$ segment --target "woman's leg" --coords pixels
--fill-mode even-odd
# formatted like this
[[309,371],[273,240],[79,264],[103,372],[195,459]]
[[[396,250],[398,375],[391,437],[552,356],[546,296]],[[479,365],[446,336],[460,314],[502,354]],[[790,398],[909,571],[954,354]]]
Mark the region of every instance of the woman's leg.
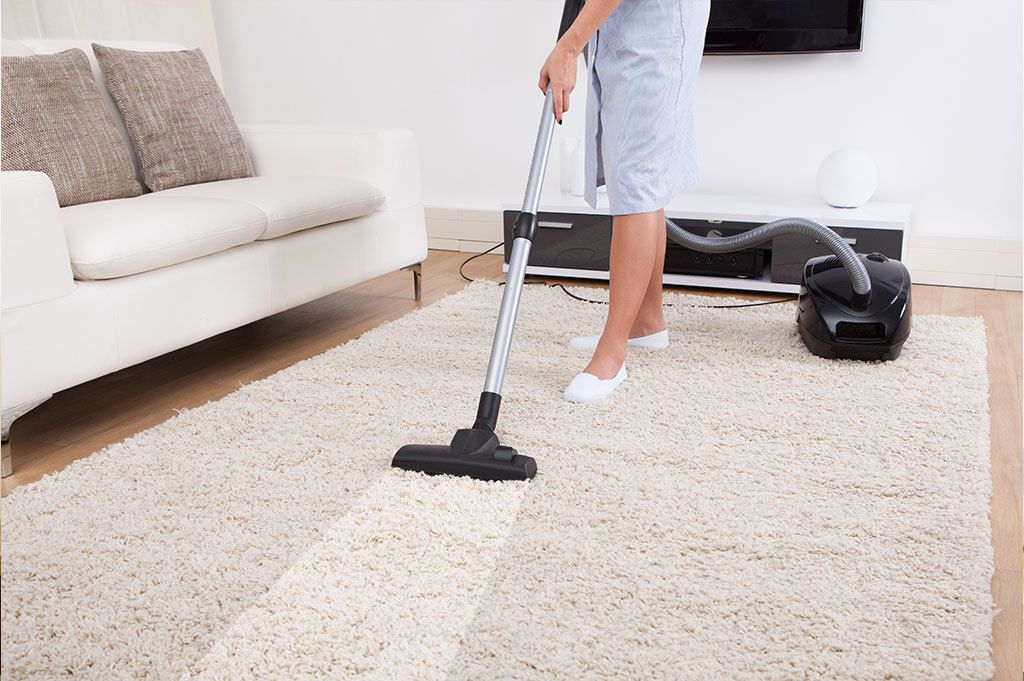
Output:
[[663,278],[667,236],[663,210],[658,212],[659,223],[655,259],[645,295],[631,329],[629,338],[637,338],[660,332],[666,329],[663,306]]
[[[613,378],[624,362],[626,345],[652,282],[652,272],[656,262],[663,258],[665,235],[663,214],[661,210],[645,213],[615,216],[612,231],[610,272],[610,301],[606,325],[594,354],[584,372],[602,379]],[[660,275],[657,289],[660,294]]]

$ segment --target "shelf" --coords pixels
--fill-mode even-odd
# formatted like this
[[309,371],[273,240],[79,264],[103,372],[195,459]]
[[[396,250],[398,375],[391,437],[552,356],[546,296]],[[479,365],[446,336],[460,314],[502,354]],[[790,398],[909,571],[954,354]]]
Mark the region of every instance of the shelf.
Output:
[[[763,223],[785,217],[803,217],[834,227],[854,227],[908,231],[911,215],[911,205],[898,203],[870,202],[858,208],[845,209],[830,207],[819,199],[800,199],[781,201],[760,197],[691,194],[683,193],[666,206],[666,215],[670,218],[712,220],[728,220]],[[540,198],[540,211],[551,212],[609,215],[607,196],[599,194],[597,208],[591,208],[581,197],[560,193],[547,193]],[[502,210],[519,210],[522,205],[506,203]]]
[[[721,222],[723,233],[733,233],[786,217],[800,217],[813,220],[831,228],[862,252],[879,251],[893,258],[901,258],[912,209],[907,204],[871,203],[856,209],[835,209],[815,199],[780,202],[762,198],[684,194],[671,202],[665,209],[666,214],[691,230],[706,231]],[[599,195],[597,208],[589,207],[581,197],[551,193],[543,195],[538,210],[542,225],[535,238],[531,258],[533,262],[525,271],[531,275],[608,281],[607,269],[612,227],[606,196]],[[804,263],[810,258],[826,254],[827,250],[812,240],[790,235],[781,235],[773,238],[762,275],[758,278],[696,274],[664,274],[663,281],[668,285],[790,294],[798,294]],[[506,240],[511,238],[513,223],[520,206],[507,203],[503,219]]]
[[[667,274],[663,275],[663,283],[668,285],[750,291],[769,292],[788,294],[798,294],[800,289],[798,284],[775,283],[770,281],[770,271],[768,267],[760,279],[698,275]],[[526,271],[527,275],[585,279],[607,281],[609,277],[607,272],[603,271],[548,267],[528,265]],[[503,271],[507,272],[509,265],[503,263]]]

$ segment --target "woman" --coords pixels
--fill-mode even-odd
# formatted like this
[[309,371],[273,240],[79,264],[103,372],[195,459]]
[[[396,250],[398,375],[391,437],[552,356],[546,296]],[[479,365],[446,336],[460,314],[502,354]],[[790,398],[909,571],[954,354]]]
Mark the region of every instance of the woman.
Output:
[[666,241],[663,207],[679,192],[697,181],[692,114],[692,95],[702,53],[711,0],[588,0],[569,30],[560,39],[542,67],[539,85],[542,91],[552,88],[555,118],[560,124],[569,107],[569,96],[575,86],[577,57],[589,42],[589,88],[587,109],[586,200],[595,207],[597,186],[606,185],[613,222],[610,271],[610,301],[606,323],[601,336],[573,338],[573,347],[595,348],[587,368],[570,382],[564,397],[572,402],[592,402],[608,396],[626,379],[625,356],[627,346],[666,347],[668,340],[662,306],[662,278]]

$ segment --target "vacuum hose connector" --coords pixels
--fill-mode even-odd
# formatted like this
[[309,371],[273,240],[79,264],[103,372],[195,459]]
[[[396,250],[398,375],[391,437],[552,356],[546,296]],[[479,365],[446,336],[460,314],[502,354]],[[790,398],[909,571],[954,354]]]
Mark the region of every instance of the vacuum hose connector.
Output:
[[667,218],[666,225],[668,237],[680,245],[693,250],[708,253],[724,253],[737,251],[752,247],[783,234],[798,234],[814,239],[836,256],[848,272],[851,279],[853,290],[857,297],[865,300],[870,297],[871,287],[870,277],[864,265],[850,246],[834,231],[816,222],[802,218],[783,218],[742,233],[731,236],[713,237],[700,237],[683,229]]

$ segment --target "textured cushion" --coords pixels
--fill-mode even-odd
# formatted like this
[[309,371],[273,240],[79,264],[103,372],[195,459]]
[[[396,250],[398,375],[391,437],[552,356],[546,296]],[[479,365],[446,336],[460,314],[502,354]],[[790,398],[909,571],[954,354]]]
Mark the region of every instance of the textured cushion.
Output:
[[360,180],[331,177],[255,177],[199,184],[168,190],[160,194],[170,196],[198,196],[243,201],[258,207],[267,217],[267,228],[259,238],[265,240],[330,223],[356,218],[372,212],[382,204],[385,198],[377,188]]
[[2,130],[0,136],[2,143],[2,170],[42,171],[51,178],[60,205],[65,206],[100,200],[137,196],[143,191],[135,177],[129,147],[118,132],[94,79],[90,65],[84,52],[76,49],[48,55],[2,56]]
[[157,269],[225,250],[232,247],[253,241],[266,229],[266,218],[258,208],[243,202],[193,197],[170,197],[148,194],[137,198],[98,202],[61,209],[73,272],[78,279],[109,279]]
[[144,182],[153,192],[195,183],[253,176],[253,167],[246,146],[227,104],[200,49],[166,52],[137,52],[109,47],[93,43],[93,50],[103,72],[107,86],[121,114],[140,162]]

